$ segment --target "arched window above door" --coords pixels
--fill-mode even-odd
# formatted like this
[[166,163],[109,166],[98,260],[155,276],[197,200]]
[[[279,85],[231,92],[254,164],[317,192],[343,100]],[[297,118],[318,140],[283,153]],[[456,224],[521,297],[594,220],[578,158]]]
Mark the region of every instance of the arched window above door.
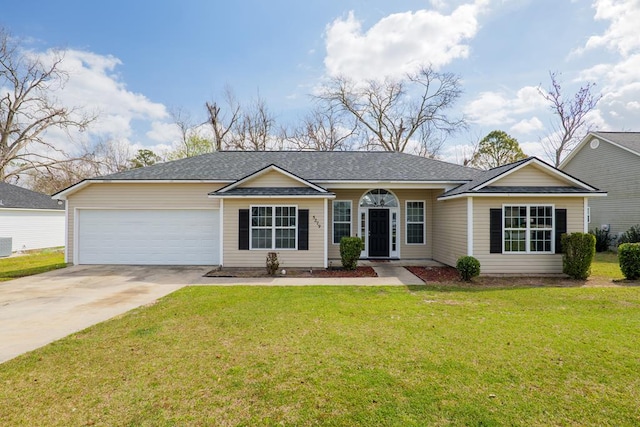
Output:
[[374,189],[365,194],[361,199],[359,206],[362,207],[398,207],[399,205],[397,198],[390,192],[386,190],[382,189]]

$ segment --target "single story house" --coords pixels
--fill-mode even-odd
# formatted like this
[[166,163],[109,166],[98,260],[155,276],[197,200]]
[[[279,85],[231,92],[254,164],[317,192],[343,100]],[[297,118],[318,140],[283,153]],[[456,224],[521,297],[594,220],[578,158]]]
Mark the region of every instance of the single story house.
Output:
[[640,224],[640,132],[590,132],[569,154],[560,165],[560,169],[580,179],[590,183],[607,192],[608,197],[589,200],[589,229],[608,229],[611,235],[617,237],[633,226]]
[[53,200],[50,196],[6,183],[0,182],[0,237],[12,237],[12,251],[27,250],[63,246],[65,241],[65,215],[64,202]]
[[437,160],[396,152],[243,152],[223,151],[169,162],[82,181],[54,195],[56,199],[66,200],[67,233],[66,260],[75,264],[182,264],[219,265],[227,267],[263,267],[268,252],[276,251],[283,267],[326,268],[329,264],[340,265],[339,243],[342,236],[361,236],[366,244],[361,258],[412,260],[419,264],[421,260],[434,260],[453,266],[460,256],[473,255],[481,261],[483,273],[559,273],[563,268],[558,248],[560,233],[587,230],[587,199],[605,193],[533,157],[487,171],[483,171]]

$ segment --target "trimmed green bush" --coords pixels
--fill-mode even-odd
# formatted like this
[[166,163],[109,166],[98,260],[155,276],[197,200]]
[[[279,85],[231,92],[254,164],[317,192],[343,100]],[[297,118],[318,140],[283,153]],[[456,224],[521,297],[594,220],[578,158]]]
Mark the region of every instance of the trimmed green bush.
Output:
[[596,252],[604,252],[608,251],[610,247],[614,240],[614,239],[610,234],[608,230],[606,231],[595,227],[595,230],[591,230],[589,233],[595,236],[596,240],[596,246],[595,248]]
[[625,232],[620,235],[618,242],[619,244],[628,243],[640,243],[640,225],[635,225],[630,228]]
[[340,254],[343,268],[347,270],[355,270],[357,266],[358,259],[360,258],[361,253],[364,249],[364,242],[362,238],[356,237],[342,237],[340,244]]
[[591,273],[591,265],[595,255],[596,237],[588,233],[577,233],[563,234],[561,238],[561,242],[563,253],[563,272],[573,279],[582,280],[586,280]]
[[456,264],[456,268],[458,271],[462,280],[469,281],[473,278],[479,276],[480,272],[480,263],[475,257],[471,256],[463,256],[458,259]]
[[618,256],[620,268],[626,279],[631,280],[636,280],[640,278],[640,243],[624,243],[618,246]]

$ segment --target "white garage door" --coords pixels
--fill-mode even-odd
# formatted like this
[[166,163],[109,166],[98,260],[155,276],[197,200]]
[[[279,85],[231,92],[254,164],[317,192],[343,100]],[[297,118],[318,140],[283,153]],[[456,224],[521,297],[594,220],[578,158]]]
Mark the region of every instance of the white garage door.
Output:
[[219,265],[219,210],[78,210],[78,247],[78,264],[135,264],[158,265]]

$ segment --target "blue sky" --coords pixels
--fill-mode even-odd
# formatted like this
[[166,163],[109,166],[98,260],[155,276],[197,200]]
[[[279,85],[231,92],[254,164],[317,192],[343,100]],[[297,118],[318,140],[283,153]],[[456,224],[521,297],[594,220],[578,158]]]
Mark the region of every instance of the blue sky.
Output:
[[640,19],[640,0],[579,0],[355,1],[257,1],[229,2],[196,0],[166,1],[71,1],[49,2],[37,0],[26,7],[18,2],[9,2],[1,7],[0,24],[14,35],[24,39],[29,49],[46,55],[49,47],[68,49],[64,63],[71,75],[60,101],[100,111],[101,118],[89,134],[98,138],[119,140],[133,148],[168,149],[176,136],[167,112],[175,107],[190,113],[194,120],[205,119],[204,101],[220,98],[225,85],[231,86],[240,102],[248,103],[259,92],[280,124],[292,123],[311,106],[309,95],[325,77],[340,73],[359,78],[374,78],[406,72],[418,63],[433,63],[438,70],[459,74],[464,92],[453,113],[465,113],[471,128],[449,139],[440,156],[451,161],[460,161],[468,144],[495,129],[502,129],[518,139],[527,153],[544,157],[538,141],[550,132],[551,114],[536,92],[537,85],[549,86],[549,70],[562,72],[563,86],[570,95],[588,81],[597,83],[596,89],[605,95],[590,120],[599,130],[639,130],[640,115],[640,36],[636,26]]

